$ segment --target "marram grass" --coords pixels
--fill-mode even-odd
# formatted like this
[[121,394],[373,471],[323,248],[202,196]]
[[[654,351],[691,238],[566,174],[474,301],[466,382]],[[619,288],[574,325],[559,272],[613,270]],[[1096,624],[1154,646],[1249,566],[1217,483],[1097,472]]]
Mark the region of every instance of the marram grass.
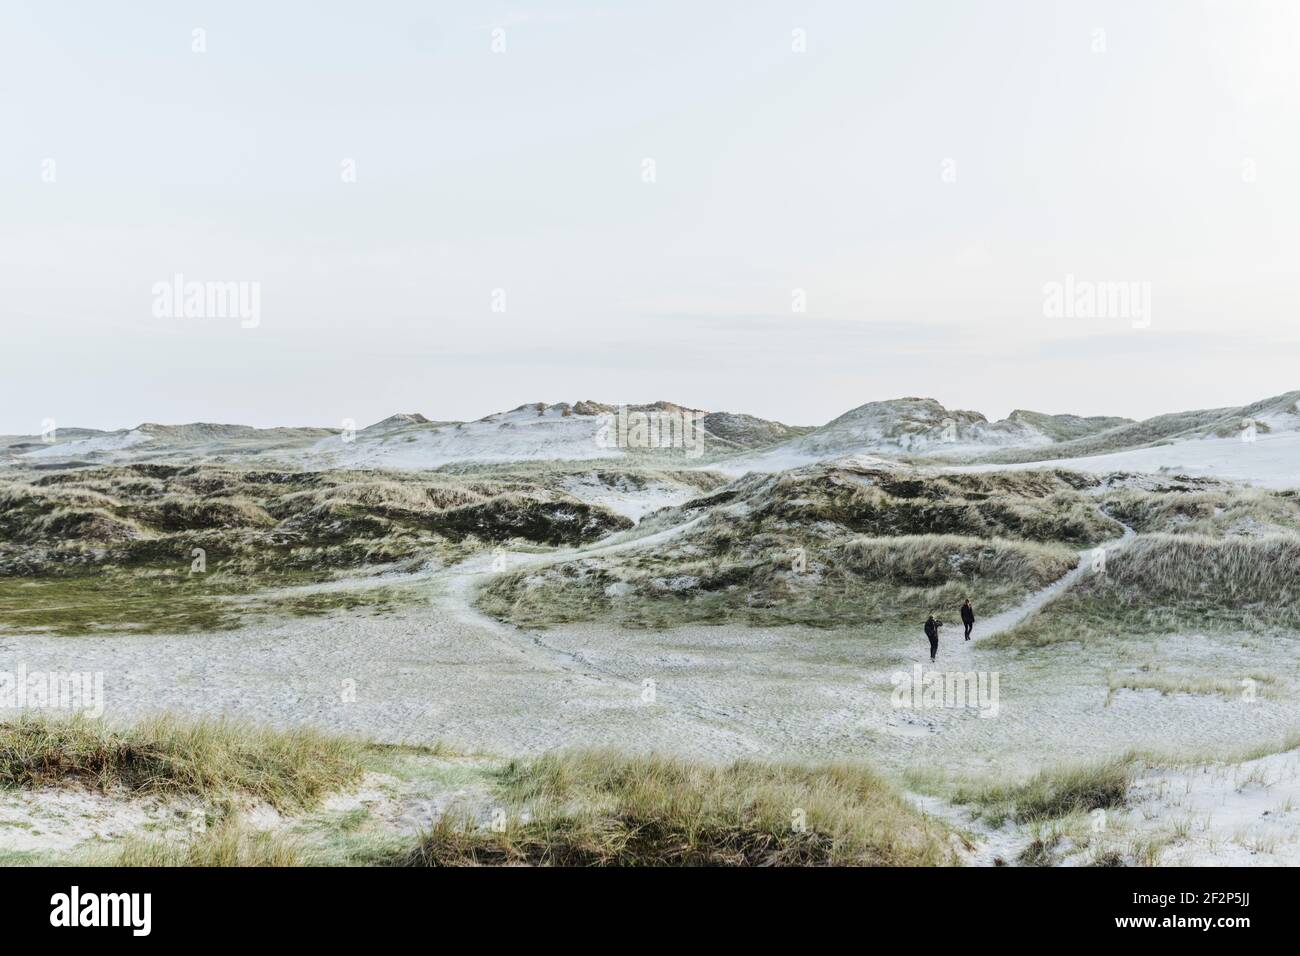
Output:
[[943,823],[922,814],[889,783],[865,766],[843,763],[815,767],[742,761],[718,766],[656,756],[630,756],[608,751],[563,752],[508,765],[501,777],[504,817],[499,828],[477,825],[466,817],[448,813],[426,832],[402,861],[409,865],[709,866],[812,865],[928,866],[957,864],[954,836]]
[[124,730],[81,717],[60,721],[26,716],[0,724],[0,786],[21,787],[78,784],[104,791],[123,790],[136,794],[191,795],[209,800],[234,794],[261,800],[283,810],[306,808],[360,776],[362,744],[309,729],[273,730],[226,720],[194,720],[168,716],[153,717]]

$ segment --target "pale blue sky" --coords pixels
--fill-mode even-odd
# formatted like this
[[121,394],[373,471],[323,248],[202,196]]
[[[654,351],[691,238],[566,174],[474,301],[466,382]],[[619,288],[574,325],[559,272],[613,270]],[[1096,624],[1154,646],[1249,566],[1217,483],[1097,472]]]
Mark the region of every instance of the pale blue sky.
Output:
[[[151,420],[334,425],[416,410],[436,418],[472,418],[533,400],[672,401],[818,424],[864,401],[918,393],[998,417],[1015,407],[1131,416],[1244,402],[1300,386],[1300,5],[1286,2],[818,2],[492,3],[8,2],[0,16],[0,432],[39,432],[41,421],[114,428]],[[1137,331],[1122,319],[1045,319],[1042,286],[1065,277],[1151,282],[1152,325]],[[261,325],[244,330],[237,319],[154,318],[150,287],[179,273],[192,280],[261,282]],[[191,52],[193,29],[206,29],[207,53]],[[807,312],[790,311],[794,288],[806,290]],[[356,183],[341,182],[341,162],[356,160]],[[655,159],[657,182],[642,182],[642,159]],[[807,53],[792,51],[793,29],[806,30]],[[505,53],[491,52],[493,28],[505,29]],[[506,290],[506,313],[490,310],[495,288]]]

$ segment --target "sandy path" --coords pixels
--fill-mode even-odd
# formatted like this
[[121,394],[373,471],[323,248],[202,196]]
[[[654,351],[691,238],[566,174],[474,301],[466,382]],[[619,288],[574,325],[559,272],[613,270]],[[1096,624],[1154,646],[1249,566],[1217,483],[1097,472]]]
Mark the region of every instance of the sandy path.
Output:
[[[1088,570],[1089,551],[1074,571],[1009,611],[977,621],[974,641],[966,644],[955,626],[941,641],[939,668],[1001,672],[1002,707],[995,721],[967,709],[902,709],[890,706],[891,677],[930,662],[920,630],[887,637],[802,629],[689,626],[656,633],[586,625],[530,633],[487,617],[472,607],[473,590],[491,575],[492,554],[482,554],[457,566],[404,576],[427,591],[427,602],[378,617],[362,611],[264,622],[235,631],[168,636],[122,635],[71,638],[39,634],[0,637],[0,670],[89,670],[104,673],[107,715],[127,719],[156,710],[235,715],[278,725],[306,722],[387,742],[449,743],[504,754],[533,753],[559,746],[614,745],[720,758],[744,755],[812,759],[863,757],[901,770],[921,764],[978,771],[999,764],[1016,773],[1060,757],[1087,757],[1112,746],[1223,742],[1233,747],[1278,736],[1297,723],[1295,708],[1275,699],[1250,707],[1213,698],[1162,698],[1152,693],[1107,694],[1103,663],[1074,645],[1039,654],[984,650],[982,640],[1025,618]],[[508,568],[533,566],[657,545],[688,529],[687,524],[646,536],[627,535],[583,548],[506,555]],[[1169,651],[1209,672],[1228,672],[1254,650],[1240,641],[1189,639]],[[392,578],[371,577],[357,586],[381,585]]]
[[[491,552],[452,568],[354,580],[358,588],[394,583],[421,585],[427,600],[388,616],[357,612],[262,622],[235,631],[174,635],[116,635],[68,637],[37,633],[0,636],[0,672],[89,672],[103,674],[105,716],[126,721],[157,711],[233,716],[276,726],[307,723],[381,742],[427,744],[442,740],[465,749],[507,755],[530,754],[571,745],[617,745],[632,749],[673,751],[689,740],[693,751],[717,757],[762,749],[740,726],[692,702],[679,703],[649,694],[643,678],[591,663],[478,613],[469,603],[473,587],[491,573]],[[650,535],[625,535],[593,547],[508,555],[512,565],[545,563],[655,544],[687,529],[687,525]],[[321,588],[338,590],[345,582],[331,582]]]
[[[1001,678],[999,714],[990,720],[971,707],[901,708],[891,704],[892,678],[930,664],[920,626],[895,634],[816,631],[795,627],[689,626],[654,633],[590,624],[532,633],[486,617],[472,607],[473,590],[493,573],[491,553],[447,569],[424,569],[402,579],[425,592],[426,601],[385,616],[358,611],[271,621],[233,631],[180,635],[57,636],[42,634],[0,636],[0,670],[98,671],[104,675],[107,717],[128,721],[158,710],[239,717],[280,727],[306,723],[383,742],[448,742],[464,749],[514,756],[573,746],[609,746],[711,759],[745,756],[802,760],[864,759],[900,776],[909,770],[1016,776],[1062,760],[1090,760],[1137,748],[1232,750],[1277,739],[1300,724],[1300,664],[1293,648],[1247,635],[1187,635],[1118,642],[1100,649],[1070,644],[1043,649],[988,649],[985,639],[1025,619],[1091,568],[1090,550],[1065,577],[1005,612],[979,620],[970,644],[955,626],[942,639],[937,671],[997,672]],[[1218,696],[1108,690],[1109,670],[1141,667],[1150,660],[1220,677],[1267,665],[1276,674],[1279,693],[1250,702]],[[510,570],[654,545],[686,530],[684,526],[648,535],[625,534],[590,547],[506,555]],[[983,831],[958,808],[920,797],[918,804],[976,834],[974,863],[1009,854],[1024,835]],[[390,583],[382,577],[357,580],[357,587]]]
[[1019,604],[987,618],[976,618],[970,641],[963,639],[964,627],[957,616],[941,630],[940,654],[947,658],[956,654],[958,660],[969,661],[971,645],[1011,629],[1048,604],[1086,574],[1092,572],[1097,553],[1104,552],[1106,559],[1125,546],[1136,536],[1131,527],[1124,525],[1124,531],[1121,537],[1106,542],[1096,547],[1080,551],[1077,566],[1048,586],[1032,593]]
[[[601,686],[622,696],[631,696],[650,706],[665,706],[684,715],[710,722],[731,715],[696,701],[661,699],[657,685],[646,683],[654,679],[624,673],[588,660],[581,652],[552,645],[542,635],[493,618],[476,609],[474,600],[477,589],[494,574],[493,564],[502,558],[509,571],[540,567],[577,559],[611,555],[630,550],[656,546],[682,534],[702,519],[698,518],[663,531],[637,538],[542,554],[529,552],[501,552],[479,555],[448,570],[441,606],[458,620],[482,633],[492,635],[502,647],[528,661],[540,671],[551,670],[573,675],[593,686]],[[738,730],[726,730],[734,746],[742,752],[761,752],[762,746]]]

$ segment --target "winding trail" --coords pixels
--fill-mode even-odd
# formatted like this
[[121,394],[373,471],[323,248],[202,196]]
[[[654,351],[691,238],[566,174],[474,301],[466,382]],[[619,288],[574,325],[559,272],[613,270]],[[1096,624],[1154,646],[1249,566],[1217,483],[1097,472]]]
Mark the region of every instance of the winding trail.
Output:
[[[960,663],[955,668],[945,666],[943,670],[964,670],[963,662],[970,662],[973,644],[1016,627],[1065,591],[1086,574],[1092,573],[1099,553],[1104,553],[1105,559],[1128,544],[1135,536],[1134,530],[1125,523],[1123,535],[1095,547],[1081,550],[1076,567],[1048,586],[1031,594],[1019,604],[986,619],[977,619],[970,641],[966,641],[956,626],[952,626],[955,637],[941,638],[939,654],[945,665],[954,659]],[[905,791],[907,795],[922,812],[940,819],[977,841],[973,847],[958,851],[968,865],[985,866],[1008,864],[1014,861],[1033,839],[1033,835],[1013,823],[996,830],[973,817],[966,808],[931,795]]]
[[[612,747],[631,753],[668,753],[712,763],[744,758],[815,763],[867,759],[896,781],[932,766],[941,772],[926,793],[901,791],[919,810],[963,836],[952,844],[961,861],[974,866],[1014,863],[1036,834],[1025,826],[990,827],[947,798],[953,778],[1027,774],[1059,760],[1088,761],[1159,741],[1172,749],[1269,744],[1298,726],[1300,706],[1289,694],[1248,702],[1195,695],[1108,694],[1110,669],[1141,666],[1152,652],[1136,642],[1114,647],[1110,659],[1072,642],[1038,654],[991,646],[988,639],[1024,623],[1092,571],[1095,550],[1088,548],[1066,574],[1001,613],[978,619],[970,644],[947,628],[933,668],[918,624],[875,631],[870,641],[849,630],[813,632],[797,627],[693,626],[651,631],[588,623],[534,633],[493,619],[474,608],[475,591],[502,569],[484,552],[456,565],[397,566],[284,594],[401,586],[401,613],[360,609],[320,616],[255,616],[240,629],[172,634],[106,633],[72,637],[43,632],[0,634],[0,671],[103,673],[105,717],[127,723],[163,711],[282,727],[312,726],[383,743],[428,745],[442,740],[465,752],[523,758],[569,747]],[[1253,783],[1243,791],[1234,778],[1219,786],[1199,772],[1151,774],[1133,812],[1135,833],[1151,829],[1144,812],[1217,815],[1216,839],[1233,840],[1249,821],[1266,840],[1291,839],[1295,820],[1279,808],[1286,798]],[[976,708],[895,707],[889,693],[892,674],[917,665],[928,671],[1002,671],[1000,719],[984,721]],[[1266,650],[1246,638],[1174,634],[1163,637],[1159,657],[1194,674],[1249,673]],[[655,547],[690,532],[688,522],[657,530],[644,526],[582,547],[504,552],[507,572]],[[1128,530],[1101,546],[1111,554],[1135,536]],[[643,690],[652,678],[658,699],[646,701]]]
[[[476,556],[434,576],[445,584],[437,602],[444,611],[493,635],[501,644],[536,668],[565,672],[589,683],[617,685],[629,694],[640,691],[638,678],[592,662],[579,648],[570,650],[555,646],[537,632],[497,620],[477,610],[473,601],[478,589],[496,573],[542,567],[573,560],[607,556],[661,544],[682,535],[701,520],[703,516],[653,534],[549,552],[501,552]],[[1080,551],[1077,565],[1052,584],[1028,595],[1020,604],[977,622],[970,642],[965,641],[954,625],[953,636],[941,641],[940,660],[944,669],[966,670],[976,643],[1019,625],[1093,570],[1100,554],[1111,555],[1134,539],[1134,530],[1125,524],[1122,536]],[[941,820],[969,838],[957,850],[966,864],[988,866],[1014,861],[1034,837],[1013,824],[996,830],[973,818],[966,808],[931,795],[905,791],[906,796],[923,812]],[[719,723],[733,717],[731,712],[703,701],[667,696],[664,701],[685,716],[708,723],[715,734],[720,730]],[[760,753],[764,746],[747,734],[728,728],[725,732],[739,750]],[[506,568],[498,567],[503,554]]]
[[954,646],[968,653],[971,647],[983,639],[997,635],[1018,625],[1049,603],[1083,577],[1093,571],[1093,565],[1099,552],[1104,552],[1107,560],[1114,553],[1126,546],[1135,536],[1134,529],[1124,524],[1124,531],[1121,537],[1109,540],[1093,548],[1082,549],[1079,553],[1079,561],[1076,567],[1048,586],[1030,594],[1021,603],[988,618],[977,619],[969,642],[964,640],[956,624],[948,625],[956,637],[941,635],[940,656],[952,655]]
[[[611,541],[604,539],[591,545],[546,552],[509,552],[500,550],[479,555],[445,570],[438,578],[445,586],[435,600],[446,613],[493,635],[499,643],[538,669],[562,671],[592,684],[613,684],[632,694],[641,694],[645,689],[643,680],[594,663],[577,650],[565,650],[546,641],[540,633],[501,621],[478,610],[473,603],[478,590],[492,576],[581,559],[602,557],[661,544],[682,535],[706,516],[701,516],[655,533]],[[733,717],[729,711],[671,695],[665,696],[656,686],[654,696],[694,717],[714,723],[713,731],[717,733],[716,721]],[[756,754],[764,750],[760,742],[733,729],[725,732],[740,749]],[[505,568],[493,568],[504,559]]]
[[[1062,729],[1035,697],[1000,721],[980,721],[972,710],[929,714],[892,708],[888,695],[890,671],[916,660],[925,644],[918,631],[883,634],[881,646],[866,648],[858,634],[807,632],[799,628],[685,627],[665,632],[629,631],[593,625],[537,633],[490,618],[473,606],[477,589],[502,569],[489,551],[452,566],[396,567],[291,593],[400,586],[420,596],[396,614],[348,613],[256,619],[241,629],[164,635],[100,634],[72,637],[41,633],[0,635],[0,670],[103,672],[107,717],[128,723],[159,711],[238,718],[269,726],[310,725],[383,743],[428,744],[442,740],[472,752],[526,757],[570,746],[616,747],[631,752],[669,752],[712,762],[744,757],[815,762],[868,757],[896,777],[919,761],[946,768],[976,747],[991,755],[1014,753],[1024,733],[1055,740],[1097,725],[1091,716]],[[503,552],[506,572],[654,548],[688,533],[697,519],[660,530],[638,529],[575,548]],[[1084,551],[1076,568],[1006,612],[978,621],[972,643],[944,636],[938,667],[977,671],[974,645],[1032,615],[1091,569],[1092,551]],[[940,798],[910,793],[917,808],[970,837],[961,857],[974,865],[1014,859],[1030,837],[1014,830],[992,831]],[[1087,714],[1088,697],[1074,697],[1069,715]],[[644,699],[647,679],[655,680],[655,700]],[[1260,710],[1241,716],[1259,726]],[[1026,680],[1024,685],[1036,694],[1040,679]],[[1290,719],[1280,709],[1270,720]]]
[[[492,630],[521,655],[530,657],[540,665],[584,673],[588,676],[628,682],[630,678],[592,664],[578,652],[562,649],[547,643],[539,633],[500,621],[478,610],[473,603],[479,588],[496,574],[543,567],[574,560],[601,557],[661,544],[683,534],[704,518],[702,516],[653,534],[612,542],[605,539],[592,545],[547,552],[499,552],[479,555],[432,575],[432,579],[444,582],[440,605],[458,618]],[[1055,582],[1031,594],[1019,604],[988,618],[978,620],[970,642],[949,636],[941,639],[940,656],[950,660],[955,653],[960,660],[969,655],[972,645],[1017,626],[1091,571],[1099,551],[1109,555],[1125,546],[1136,534],[1125,524],[1123,534],[1096,547],[1080,550],[1078,564]],[[494,569],[493,565],[503,555],[505,560],[505,569]],[[702,708],[717,715],[723,712]],[[956,625],[949,625],[958,634]]]

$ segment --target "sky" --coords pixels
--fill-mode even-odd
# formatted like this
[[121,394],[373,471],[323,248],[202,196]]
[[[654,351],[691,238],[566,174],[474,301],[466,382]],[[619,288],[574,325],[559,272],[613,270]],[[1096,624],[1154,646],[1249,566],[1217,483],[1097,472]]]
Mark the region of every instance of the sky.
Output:
[[[473,419],[531,401],[665,401],[817,425],[865,402],[917,394],[1000,419],[1013,409],[1134,416],[1241,404],[1300,387],[1300,5],[1262,0],[797,2],[439,3],[423,2],[5,2],[0,34],[0,433],[39,433],[43,423],[104,428],[197,421],[329,426],[416,411],[438,420]],[[1048,290],[1128,282],[1140,315],[1109,302],[1053,311]],[[241,282],[250,308],[187,309],[163,298],[178,275],[201,292]]]

